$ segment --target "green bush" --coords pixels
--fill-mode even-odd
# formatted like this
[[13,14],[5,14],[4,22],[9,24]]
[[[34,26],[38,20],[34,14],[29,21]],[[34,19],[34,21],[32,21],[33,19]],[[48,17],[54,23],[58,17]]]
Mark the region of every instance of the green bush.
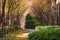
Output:
[[51,27],[47,26],[49,27],[42,27],[38,29],[40,30],[29,34],[28,36],[28,40],[60,40],[60,27],[53,27],[49,26]]
[[3,30],[1,26],[0,28],[0,37],[2,37],[4,32],[4,34],[6,34],[10,33],[11,29],[10,26],[5,26],[4,28],[3,26]]
[[48,29],[53,30],[60,29],[60,26],[38,26],[34,29],[37,31],[40,31],[44,29],[50,30]]
[[[29,29],[34,29],[36,27],[35,20],[32,19],[34,19],[29,13],[26,17],[26,21],[25,25],[26,23],[25,27]],[[29,27],[28,28],[28,26],[29,26]]]
[[13,27],[16,29],[20,28],[18,26],[18,20],[15,20],[13,23]]
[[0,38],[0,40],[15,40],[15,37],[17,34],[18,33],[22,30],[19,29],[10,34],[6,34],[6,36],[2,38]]
[[3,33],[2,28],[1,26],[0,28],[0,37],[1,37]]

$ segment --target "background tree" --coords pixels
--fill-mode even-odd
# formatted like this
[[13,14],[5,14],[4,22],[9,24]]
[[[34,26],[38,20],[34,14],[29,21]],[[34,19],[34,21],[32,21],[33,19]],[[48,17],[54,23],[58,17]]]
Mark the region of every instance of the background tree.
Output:
[[1,27],[2,19],[2,0],[0,2],[0,25]]
[[[41,24],[46,25],[44,20],[49,20],[49,18],[51,16],[50,12],[51,12],[50,9],[51,11],[50,7],[51,8],[50,4],[51,6],[51,1],[49,0],[50,1],[46,0],[38,0],[40,1],[36,0],[38,1],[34,0],[33,2],[33,6],[31,7],[36,11],[34,11],[36,15],[37,13],[37,17],[41,23]],[[43,21],[42,22],[42,20],[43,20]],[[50,23],[49,22],[49,24],[50,24]],[[49,15],[50,15],[50,16],[49,16]]]
[[2,30],[3,34],[2,36],[5,36],[5,30],[4,32],[5,28],[4,30],[5,26],[5,8],[6,0],[2,0],[2,28],[3,32]]

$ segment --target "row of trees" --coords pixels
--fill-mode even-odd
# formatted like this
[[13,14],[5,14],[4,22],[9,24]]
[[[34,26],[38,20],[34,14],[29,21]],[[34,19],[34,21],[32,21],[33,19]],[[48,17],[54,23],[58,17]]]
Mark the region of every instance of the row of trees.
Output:
[[[19,25],[20,27],[20,20],[22,17],[22,16],[27,8],[30,6],[27,5],[28,3],[27,4],[28,0],[1,0],[0,3],[0,26],[2,26],[3,31],[5,27],[6,26],[10,26],[12,29],[12,27],[16,28],[17,27],[17,29]],[[36,19],[42,24],[40,25],[60,25],[60,24],[58,24],[59,21],[57,20],[60,18],[56,17],[58,16],[57,13],[56,7],[57,8],[56,4],[56,0],[29,0],[32,1],[31,10],[33,14],[35,14]],[[58,21],[58,22],[57,23],[57,21]],[[18,26],[16,26],[16,25],[17,25]]]
[[[56,0],[33,0],[32,3],[32,7],[31,5],[32,9],[32,12],[35,13],[36,17],[38,20],[39,22],[40,20],[41,24],[45,25],[46,23],[49,25],[57,25],[57,19],[56,6],[55,7],[56,3]],[[2,15],[1,13],[2,17],[1,15],[0,19],[1,17],[0,21],[1,19],[0,24],[5,25],[13,25],[14,20],[17,20],[19,25],[21,25],[19,23],[21,22],[19,21],[22,15],[27,8],[27,0],[1,0],[2,2]],[[0,7],[1,7],[1,6],[0,5]],[[46,20],[46,21],[45,22],[45,20]],[[54,21],[54,22],[53,23],[53,21]],[[47,22],[48,22],[49,23],[47,23]]]
[[31,7],[32,7],[32,12],[36,14],[36,18],[37,18],[39,22],[41,22],[42,25],[58,25],[57,22],[58,24],[57,20],[60,19],[56,17],[58,16],[57,13],[58,15],[57,11],[56,7],[57,8],[56,4],[56,0],[36,0],[38,1],[34,0],[33,1],[32,5],[33,4]]
[[13,28],[15,29],[13,30],[18,29],[19,23],[19,17],[20,13],[19,15],[20,5],[20,0],[1,0],[1,6],[0,6],[2,10],[0,14],[0,26],[2,26],[2,31],[3,29],[2,34],[2,36],[5,36],[5,33],[7,32],[6,28],[5,30],[6,26],[9,26],[8,30],[9,28],[11,34],[11,31],[14,31],[12,30]]
[[[2,14],[1,14],[3,18],[0,23],[2,23],[3,25],[10,25],[10,24],[13,25],[14,20],[16,20],[19,21],[21,17],[20,15],[22,15],[23,12],[25,11],[26,8],[26,2],[27,0],[1,0],[2,3],[1,2],[2,6],[0,6],[2,8]],[[2,21],[3,20],[3,22]],[[4,22],[4,23],[3,23]],[[20,24],[19,24],[20,25]]]

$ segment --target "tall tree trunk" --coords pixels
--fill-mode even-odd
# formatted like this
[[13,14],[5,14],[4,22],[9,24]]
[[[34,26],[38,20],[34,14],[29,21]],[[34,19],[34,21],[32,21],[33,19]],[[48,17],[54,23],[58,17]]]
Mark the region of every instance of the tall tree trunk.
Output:
[[48,25],[52,25],[52,20],[51,16],[49,16],[49,20]]
[[5,36],[5,31],[4,33],[5,29],[4,31],[5,23],[5,8],[6,0],[2,0],[2,25],[3,35],[1,36]]
[[[51,1],[51,15],[52,15],[53,19],[52,19],[52,25],[57,25],[57,14],[56,14],[56,0],[53,0]],[[53,21],[54,20],[54,21]],[[53,23],[54,22],[54,23]]]

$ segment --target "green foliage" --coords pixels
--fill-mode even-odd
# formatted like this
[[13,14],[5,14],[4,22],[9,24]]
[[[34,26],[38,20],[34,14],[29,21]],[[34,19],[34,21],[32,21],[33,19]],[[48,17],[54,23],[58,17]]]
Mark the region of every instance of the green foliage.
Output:
[[3,30],[1,26],[0,28],[0,37],[2,37],[4,32],[4,34],[8,34],[15,31],[15,29],[13,27],[9,26],[5,26],[4,28],[3,26]]
[[16,34],[22,30],[19,29],[10,34],[6,34],[6,36],[2,38],[0,38],[0,40],[15,40],[15,36],[18,35]]
[[6,35],[10,30],[10,26],[5,26],[4,28],[3,26],[3,30],[1,26],[0,28],[0,37],[2,37],[3,33],[3,31]]
[[13,25],[15,29],[18,29],[18,20],[15,20]]
[[26,28],[35,28],[35,26],[36,26],[32,16],[29,14],[26,16]]
[[47,26],[49,27],[41,27],[40,26],[39,31],[34,32],[30,34],[29,35],[28,40],[60,40],[60,27],[55,26],[57,27],[51,27]]
[[40,26],[41,25],[39,21],[34,17],[31,19],[35,21],[34,22],[36,26]]
[[2,27],[0,27],[0,38],[2,35],[2,31],[3,33],[2,28]]
[[33,28],[37,27],[35,26],[40,26],[42,24],[34,17],[32,17],[29,13],[26,17],[26,27],[30,26],[28,27]]
[[60,29],[60,26],[36,26],[35,30],[38,31],[46,29],[48,30],[50,29],[57,30],[55,29]]

